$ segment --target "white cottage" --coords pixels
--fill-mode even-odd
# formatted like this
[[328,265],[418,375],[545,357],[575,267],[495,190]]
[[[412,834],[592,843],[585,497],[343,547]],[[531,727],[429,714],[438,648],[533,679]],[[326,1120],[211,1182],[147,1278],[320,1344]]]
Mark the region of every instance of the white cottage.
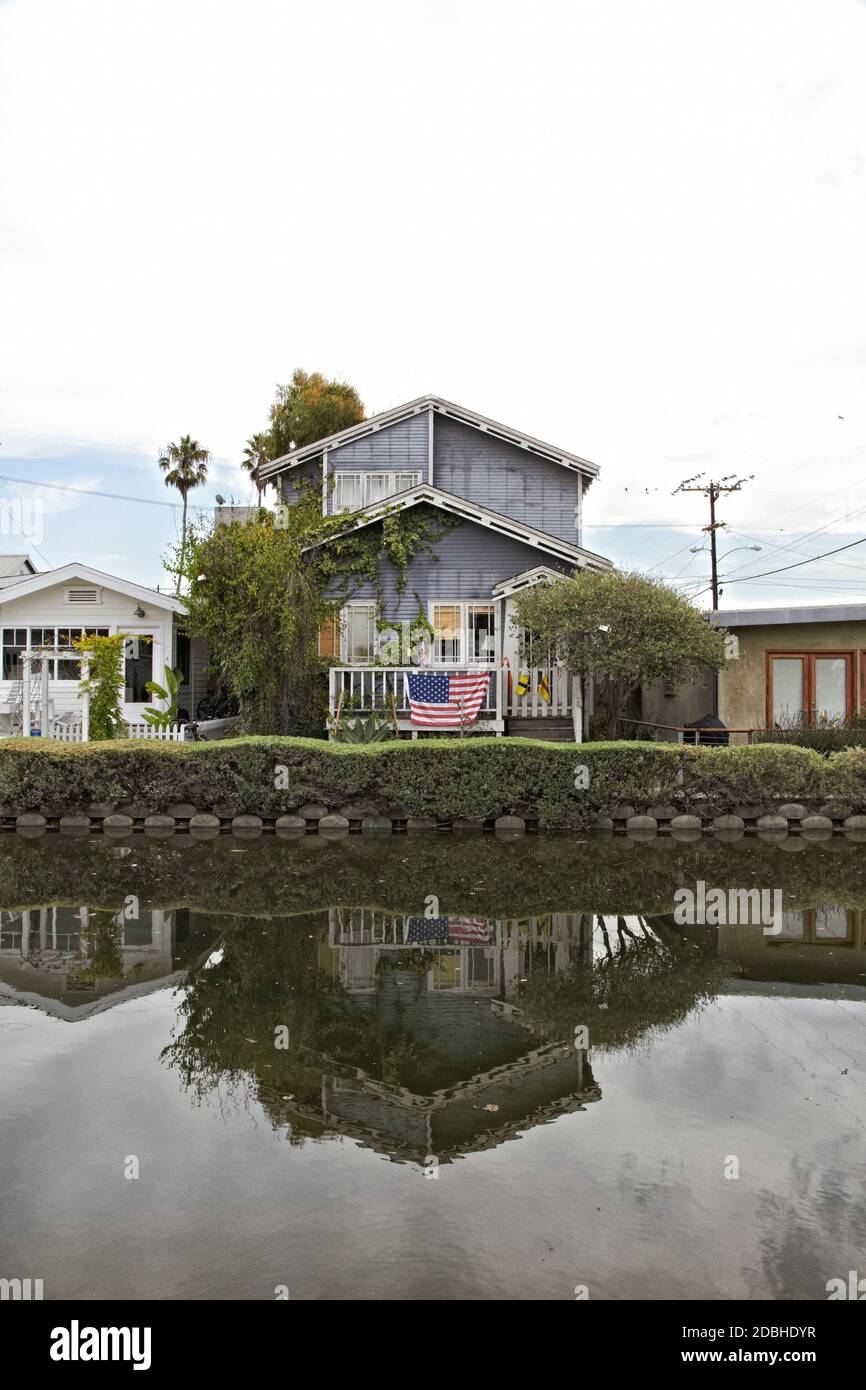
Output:
[[[25,681],[29,673],[33,723],[38,725],[43,705],[40,662],[30,662],[30,655],[42,649],[68,649],[74,639],[85,634],[110,635],[121,631],[131,636],[126,651],[123,714],[130,726],[141,725],[144,707],[154,703],[144,687],[152,679],[164,684],[164,666],[180,666],[187,678],[179,703],[194,714],[193,700],[205,692],[202,669],[193,672],[189,640],[178,632],[178,620],[186,610],[175,597],[77,563],[38,573],[28,556],[0,556],[0,737],[24,731]],[[72,723],[82,714],[79,661],[58,654],[46,660],[48,679],[48,712],[50,720]]]

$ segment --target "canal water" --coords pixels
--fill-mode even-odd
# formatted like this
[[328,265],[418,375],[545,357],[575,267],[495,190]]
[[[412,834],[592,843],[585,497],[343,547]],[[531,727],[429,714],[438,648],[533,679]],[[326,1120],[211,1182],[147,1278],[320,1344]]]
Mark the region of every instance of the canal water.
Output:
[[0,848],[0,1276],[43,1280],[44,1298],[289,1299],[826,1299],[828,1282],[866,1268],[866,862],[861,846],[840,840],[712,843],[535,837],[508,842],[491,836],[165,839],[5,835]]

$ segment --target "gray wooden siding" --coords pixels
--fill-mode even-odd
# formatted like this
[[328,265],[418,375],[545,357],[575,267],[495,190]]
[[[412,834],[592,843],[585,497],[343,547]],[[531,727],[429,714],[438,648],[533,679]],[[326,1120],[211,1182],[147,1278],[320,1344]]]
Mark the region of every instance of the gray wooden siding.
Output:
[[320,489],[322,476],[321,465],[321,456],[295,468],[281,476],[281,501],[290,506],[295,505],[298,499],[298,494],[296,487],[304,480],[309,480]]
[[331,450],[329,454],[329,470],[340,469],[359,471],[369,469],[395,470],[416,469],[422,472],[422,481],[427,481],[428,453],[428,411],[424,411],[374,432],[362,438]]
[[577,474],[522,449],[437,413],[434,418],[434,486],[558,537],[576,543]]
[[428,480],[428,413],[425,411],[374,433],[369,436],[328,452],[329,490],[327,504],[328,514],[333,514],[333,474],[338,471],[360,472],[414,470],[420,474],[420,483]]
[[[384,601],[383,616],[389,618],[413,618],[417,611],[416,590],[424,602],[432,598],[446,600],[467,599],[490,600],[493,584],[543,563],[569,574],[571,569],[530,545],[498,534],[472,522],[462,522],[436,544],[437,559],[429,555],[416,555],[410,563],[402,601],[397,597],[397,571],[384,559],[379,562],[379,573]],[[376,598],[375,586],[367,583],[353,597],[359,599]]]

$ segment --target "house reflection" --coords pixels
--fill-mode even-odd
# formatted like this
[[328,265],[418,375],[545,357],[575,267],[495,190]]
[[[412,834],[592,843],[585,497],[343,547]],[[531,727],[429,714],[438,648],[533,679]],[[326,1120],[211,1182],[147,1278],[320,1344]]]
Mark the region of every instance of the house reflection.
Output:
[[72,1022],[138,995],[185,979],[186,971],[206,953],[208,940],[190,928],[190,911],[142,908],[129,898],[119,910],[67,905],[35,906],[17,911],[0,910],[0,1003],[30,1003],[55,1016]]

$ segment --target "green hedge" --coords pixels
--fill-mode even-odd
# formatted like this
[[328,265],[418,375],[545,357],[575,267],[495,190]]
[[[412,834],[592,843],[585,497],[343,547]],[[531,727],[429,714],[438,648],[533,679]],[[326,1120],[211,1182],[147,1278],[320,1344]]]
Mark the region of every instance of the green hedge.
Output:
[[[200,744],[124,741],[77,745],[32,739],[0,740],[0,815],[13,815],[31,809],[54,815],[87,808],[91,803],[138,804],[157,811],[184,800],[203,810],[219,807],[226,813],[282,814],[312,799],[336,809],[350,802],[370,812],[448,818],[488,818],[508,813],[537,813],[543,826],[576,829],[623,802],[642,810],[656,802],[674,802],[686,810],[700,794],[715,812],[729,810],[740,802],[763,804],[775,796],[811,802],[839,797],[856,809],[866,806],[866,751],[848,749],[825,759],[811,750],[767,744],[744,748],[682,748],[671,744],[628,741],[575,745],[514,738],[440,739],[359,746],[304,739],[253,737]],[[580,766],[588,770],[589,788],[575,789],[575,777]]]

